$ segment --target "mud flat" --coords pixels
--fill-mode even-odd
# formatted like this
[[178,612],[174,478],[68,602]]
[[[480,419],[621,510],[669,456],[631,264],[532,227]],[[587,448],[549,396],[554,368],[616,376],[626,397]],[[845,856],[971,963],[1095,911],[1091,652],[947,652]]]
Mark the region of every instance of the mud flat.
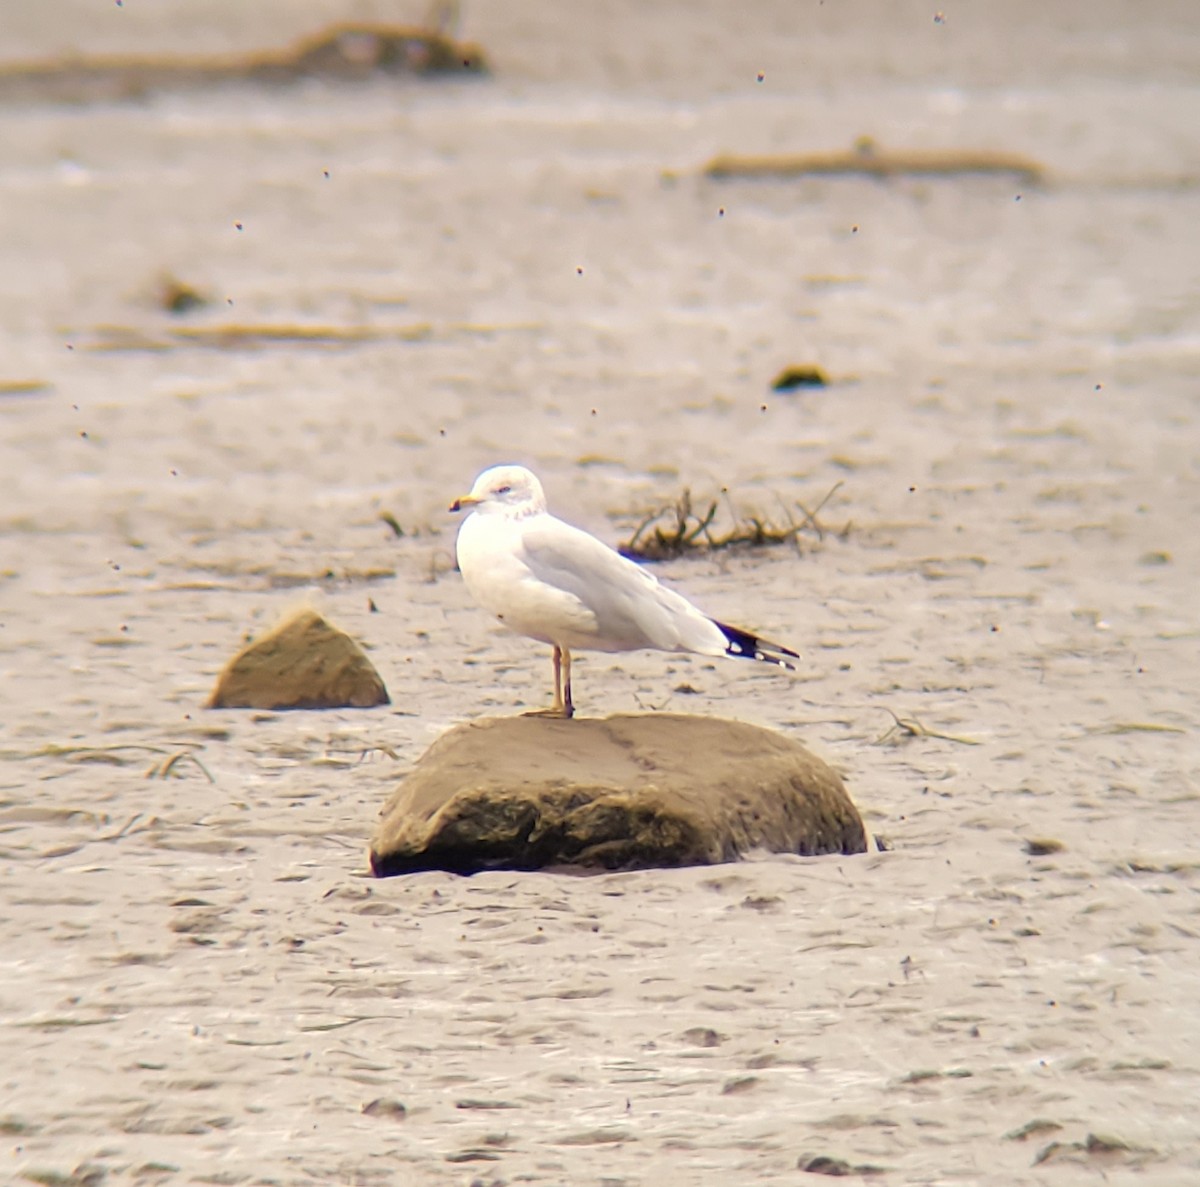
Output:
[[[1053,1182],[1200,1182],[1198,938],[1200,385],[1200,85],[1195,3],[1033,3],[927,5],[664,0],[620,7],[510,0],[465,5],[462,34],[488,49],[488,79],[373,77],[352,85],[210,86],[128,102],[0,104],[0,748],[0,1183],[117,1187],[222,1184],[592,1187],[790,1187],[827,1181],[1037,1187]],[[805,748],[837,772],[881,851],[624,872],[432,871],[375,879],[366,857],[380,809],[428,747],[457,726],[545,705],[547,655],[481,614],[454,571],[451,499],[490,462],[535,467],[559,514],[610,542],[654,547],[656,573],[713,614],[796,645],[798,670],[656,653],[577,657],[590,714],[710,716],[760,726]],[[348,10],[330,0],[191,0],[186,4],[7,4],[4,53],[57,61],[74,46],[159,59],[281,45]],[[223,665],[302,601],[361,644],[392,704],[320,711],[203,708]],[[714,180],[698,169],[716,153],[840,152],[865,130],[892,148],[1004,147],[1053,170],[1046,186],[995,176]],[[166,271],[209,301],[177,314],[159,296]],[[831,382],[773,392],[782,368],[810,362]]]

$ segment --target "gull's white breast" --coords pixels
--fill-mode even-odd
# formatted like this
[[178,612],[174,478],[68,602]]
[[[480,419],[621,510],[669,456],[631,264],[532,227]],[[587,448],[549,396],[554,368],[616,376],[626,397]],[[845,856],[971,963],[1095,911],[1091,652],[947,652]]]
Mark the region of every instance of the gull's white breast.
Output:
[[551,519],[547,514],[518,518],[474,512],[461,524],[456,546],[458,564],[468,590],[477,602],[514,632],[548,643],[573,648],[594,647],[597,630],[596,617],[576,594],[539,579],[528,565],[522,542],[523,528],[534,520]]

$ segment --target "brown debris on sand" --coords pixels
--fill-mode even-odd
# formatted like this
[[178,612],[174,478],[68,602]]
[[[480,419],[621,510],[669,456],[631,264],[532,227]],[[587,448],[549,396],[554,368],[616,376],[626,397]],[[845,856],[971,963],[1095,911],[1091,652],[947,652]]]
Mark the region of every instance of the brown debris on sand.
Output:
[[302,610],[247,646],[226,665],[207,704],[206,708],[311,709],[372,707],[391,703],[382,680],[358,644],[312,610]]
[[39,395],[51,391],[54,386],[46,380],[21,378],[19,379],[0,379],[0,397],[11,396]]
[[432,334],[432,326],[427,323],[388,326],[287,323],[219,323],[202,325],[174,325],[149,331],[129,326],[107,325],[97,327],[92,340],[84,342],[84,349],[101,353],[139,352],[160,353],[184,349],[206,349],[240,351],[262,350],[281,346],[335,349],[382,341],[413,342],[425,340]]
[[685,488],[676,500],[647,514],[635,529],[630,539],[619,545],[617,550],[624,556],[641,561],[659,561],[695,552],[716,551],[739,547],[759,547],[788,544],[798,545],[801,534],[808,531],[818,542],[831,533],[845,539],[851,527],[849,522],[839,531],[833,532],[819,521],[818,515],[843,484],[838,481],[812,510],[796,502],[802,518],[796,519],[786,507],[782,507],[783,523],[755,514],[742,515],[730,506],[733,525],[719,530],[717,524],[720,499],[713,498],[703,514],[694,509],[690,489]]
[[531,869],[562,865],[629,869],[717,863],[737,860],[753,849],[805,855],[866,852],[865,826],[837,774],[802,746],[781,734],[740,722],[675,714],[631,714],[569,721],[530,717],[491,718],[454,727],[427,750],[385,807],[370,846],[371,869],[379,877],[439,868],[465,874],[488,868]]
[[347,23],[330,26],[278,50],[200,57],[68,56],[40,62],[10,63],[0,66],[0,100],[83,102],[137,98],[152,92],[172,91],[232,83],[280,85],[311,77],[337,82],[360,81],[376,75],[415,74],[486,73],[486,60],[479,47],[457,41],[439,30],[371,23]]
[[711,160],[704,168],[706,176],[716,179],[859,175],[887,178],[901,176],[951,177],[965,175],[1009,175],[1026,184],[1037,184],[1044,180],[1045,170],[1039,163],[1016,154],[983,150],[885,150],[869,137],[860,137],[851,150],[838,152],[756,155],[721,154]]

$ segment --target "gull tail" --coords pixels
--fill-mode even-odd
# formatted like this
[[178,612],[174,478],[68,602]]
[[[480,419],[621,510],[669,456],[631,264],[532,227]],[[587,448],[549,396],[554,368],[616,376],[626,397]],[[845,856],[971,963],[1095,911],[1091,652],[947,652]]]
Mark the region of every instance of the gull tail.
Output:
[[726,654],[735,657],[747,658],[775,664],[793,671],[796,666],[788,660],[800,658],[798,653],[782,645],[770,642],[742,629],[711,619],[724,635],[728,643]]

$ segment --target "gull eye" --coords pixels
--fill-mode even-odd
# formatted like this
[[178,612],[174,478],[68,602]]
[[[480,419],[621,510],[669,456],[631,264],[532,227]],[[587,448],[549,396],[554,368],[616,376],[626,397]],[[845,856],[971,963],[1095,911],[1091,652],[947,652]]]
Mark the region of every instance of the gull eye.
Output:
[[509,485],[504,485],[495,489],[494,493],[497,495],[505,495],[512,492],[512,487]]

